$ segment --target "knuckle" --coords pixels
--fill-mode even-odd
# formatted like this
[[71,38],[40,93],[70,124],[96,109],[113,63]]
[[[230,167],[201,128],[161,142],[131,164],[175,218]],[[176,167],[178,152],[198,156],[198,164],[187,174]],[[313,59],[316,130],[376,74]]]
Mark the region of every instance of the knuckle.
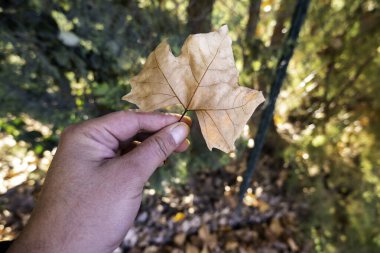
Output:
[[159,158],[163,160],[167,158],[170,155],[172,148],[175,144],[174,139],[168,134],[165,136],[154,136],[152,137],[152,141],[154,145],[154,151]]
[[74,138],[74,136],[77,136],[87,132],[88,130],[88,126],[86,125],[86,121],[85,123],[79,123],[71,125],[65,128],[62,133],[61,136],[62,139],[67,139]]
[[123,110],[116,113],[120,114],[121,117],[124,117],[129,118],[135,116],[136,112],[129,110]]
[[65,128],[62,133],[61,136],[63,138],[69,137],[73,135],[77,130],[78,126],[75,124],[73,125],[71,125]]

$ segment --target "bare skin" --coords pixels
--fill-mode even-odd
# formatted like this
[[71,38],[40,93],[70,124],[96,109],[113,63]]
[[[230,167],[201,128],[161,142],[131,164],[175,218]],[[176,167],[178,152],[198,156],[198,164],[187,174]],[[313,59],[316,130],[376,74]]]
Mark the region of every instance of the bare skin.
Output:
[[[141,203],[142,193],[144,185],[155,170],[174,152],[181,152],[187,149],[190,120],[186,116],[179,124],[178,121],[181,115],[171,115],[156,113],[140,113],[129,111],[121,111],[68,127],[63,133],[55,156],[48,172],[42,192],[27,226],[8,251],[10,253],[33,252],[66,253],[98,253],[111,252],[118,247],[133,223]],[[136,147],[130,148],[138,133],[152,133]]]

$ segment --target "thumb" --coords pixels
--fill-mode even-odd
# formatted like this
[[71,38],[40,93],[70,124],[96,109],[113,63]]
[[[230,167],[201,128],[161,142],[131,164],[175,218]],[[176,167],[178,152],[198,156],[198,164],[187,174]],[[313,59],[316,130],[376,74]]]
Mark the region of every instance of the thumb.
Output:
[[179,123],[173,124],[164,128],[155,134],[151,136],[145,140],[133,150],[125,155],[137,162],[141,166],[138,166],[140,171],[144,176],[147,181],[153,173],[155,169],[161,165],[175,150],[178,147],[184,142],[190,131],[189,127],[186,123],[180,122]]

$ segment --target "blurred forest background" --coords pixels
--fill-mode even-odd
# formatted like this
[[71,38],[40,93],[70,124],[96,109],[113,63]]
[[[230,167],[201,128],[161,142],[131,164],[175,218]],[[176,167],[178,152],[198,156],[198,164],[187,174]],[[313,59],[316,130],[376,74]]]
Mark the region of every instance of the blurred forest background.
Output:
[[[208,151],[196,124],[192,130],[192,146],[186,153],[175,156],[155,174],[147,188],[142,208],[136,222],[117,252],[254,252],[263,253],[286,252],[380,252],[380,82],[380,3],[375,0],[320,0],[312,1],[280,94],[271,126],[251,184],[245,194],[241,213],[235,213],[239,189],[260,117],[260,109],[253,117],[238,140],[236,152],[227,155],[217,151]],[[227,23],[233,42],[233,49],[240,75],[239,84],[261,90],[268,97],[277,62],[283,50],[296,0],[93,0],[89,1],[43,0],[1,0],[0,6],[0,239],[14,239],[28,219],[63,129],[70,124],[122,109],[135,108],[120,98],[130,90],[129,79],[140,71],[148,54],[164,39],[168,40],[175,54],[179,53],[183,42],[189,33],[208,32]]]

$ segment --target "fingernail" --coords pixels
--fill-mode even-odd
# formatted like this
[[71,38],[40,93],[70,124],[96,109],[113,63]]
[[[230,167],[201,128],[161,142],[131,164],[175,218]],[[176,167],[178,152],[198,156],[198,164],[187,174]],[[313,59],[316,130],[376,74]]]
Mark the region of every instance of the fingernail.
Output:
[[171,134],[177,145],[181,144],[186,138],[189,132],[189,128],[187,125],[187,124],[180,122],[181,123],[177,123],[171,130]]
[[185,117],[190,124],[191,125],[192,124],[192,120],[191,117],[187,116],[184,116],[184,119]]

